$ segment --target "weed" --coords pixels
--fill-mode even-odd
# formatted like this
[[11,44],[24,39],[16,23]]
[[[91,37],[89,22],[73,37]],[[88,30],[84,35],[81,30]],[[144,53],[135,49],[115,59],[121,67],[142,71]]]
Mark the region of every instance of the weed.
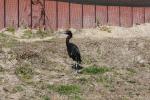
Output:
[[98,76],[97,82],[103,83],[102,84],[106,87],[111,87],[112,82],[112,78],[110,77],[104,76],[100,76],[99,78]]
[[71,96],[71,100],[82,100],[82,98],[78,95],[74,95],[76,96]]
[[129,74],[133,74],[132,75],[136,73],[136,71],[132,68],[127,68],[127,72],[128,70]]
[[13,89],[14,92],[20,92],[24,90],[22,86],[18,85],[17,87],[16,85]]
[[86,64],[91,64],[92,62],[92,58],[91,60],[90,56],[84,56],[86,57],[82,57],[83,63]]
[[47,86],[48,90],[53,91],[57,88],[56,87],[55,85],[49,85]]
[[0,65],[0,72],[4,72],[4,68]]
[[81,84],[85,84],[89,81],[85,78],[83,77],[78,79]]
[[48,33],[47,32],[40,29],[36,32],[37,36],[44,38],[43,37],[47,36]]
[[82,73],[91,74],[102,74],[106,72],[110,71],[110,68],[106,67],[99,67],[95,66],[92,66],[88,67],[82,70]]
[[48,96],[43,96],[43,100],[50,100],[50,97]]
[[33,35],[32,30],[30,29],[26,30],[25,29],[23,36],[23,38],[31,38]]
[[137,83],[136,82],[135,80],[129,80],[126,82],[133,84]]
[[111,33],[111,29],[107,26],[101,26],[99,27],[101,31],[105,31],[109,33]]
[[14,33],[15,32],[15,28],[11,26],[7,28],[6,31]]
[[26,64],[20,67],[17,67],[15,71],[15,74],[20,78],[24,80],[27,80],[32,78],[34,73],[33,70],[29,65]]

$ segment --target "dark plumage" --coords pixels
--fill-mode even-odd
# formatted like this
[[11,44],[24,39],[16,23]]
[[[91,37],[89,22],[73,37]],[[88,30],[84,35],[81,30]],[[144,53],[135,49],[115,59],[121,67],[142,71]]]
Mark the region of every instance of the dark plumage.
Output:
[[74,44],[69,42],[71,41],[69,41],[72,37],[72,32],[71,31],[67,31],[64,33],[68,35],[66,39],[67,52],[68,52],[69,57],[73,59],[75,62],[76,60],[75,69],[78,70],[80,66],[78,65],[82,62],[80,53],[79,48]]

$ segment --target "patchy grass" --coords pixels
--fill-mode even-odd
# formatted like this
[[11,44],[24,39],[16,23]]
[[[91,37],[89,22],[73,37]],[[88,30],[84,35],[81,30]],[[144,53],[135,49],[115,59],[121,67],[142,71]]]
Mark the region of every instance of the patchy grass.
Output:
[[24,65],[16,68],[15,73],[17,76],[23,80],[33,79],[32,78],[34,73],[32,68],[27,64]]
[[77,94],[81,92],[81,90],[79,86],[77,85],[70,85],[66,84],[68,85],[57,85],[59,86],[53,85],[48,85],[48,89],[51,91],[54,91],[60,94],[68,95],[73,94]]
[[10,47],[10,48],[15,46],[18,42],[18,41],[14,39],[14,38],[3,33],[0,33],[0,42],[1,42],[3,47]]
[[111,70],[111,69],[107,67],[103,67],[93,66],[89,66],[91,67],[84,68],[82,71],[82,73],[87,74],[102,74]]

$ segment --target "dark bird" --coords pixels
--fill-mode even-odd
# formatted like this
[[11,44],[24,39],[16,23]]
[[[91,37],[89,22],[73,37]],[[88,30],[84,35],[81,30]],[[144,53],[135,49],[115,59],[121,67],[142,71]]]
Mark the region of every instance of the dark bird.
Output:
[[77,62],[75,64],[74,66],[73,64],[73,69],[74,67],[78,74],[79,69],[83,68],[78,64],[82,64],[80,63],[82,62],[80,53],[79,49],[75,44],[71,43],[70,44],[70,40],[73,36],[71,31],[68,30],[64,33],[68,35],[66,39],[67,52],[68,52],[69,57],[73,59],[73,61]]

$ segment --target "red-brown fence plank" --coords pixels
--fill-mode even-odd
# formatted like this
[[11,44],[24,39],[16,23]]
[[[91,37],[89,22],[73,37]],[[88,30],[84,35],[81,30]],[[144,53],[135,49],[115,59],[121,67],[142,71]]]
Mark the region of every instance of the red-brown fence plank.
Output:
[[4,28],[4,0],[0,0],[0,29]]
[[95,22],[95,5],[93,5],[83,4],[83,28],[88,28],[95,27],[96,23]]
[[80,4],[75,4],[71,3],[70,6],[70,20],[71,22],[70,23],[72,28],[78,28],[76,29],[82,28],[82,5]]
[[119,26],[120,22],[119,16],[120,18],[119,11],[119,6],[108,6],[108,24],[110,25]]
[[126,27],[131,27],[133,23],[133,18],[132,7],[120,7],[120,22],[121,26]]
[[96,23],[100,25],[106,25],[107,23],[107,6],[101,6],[97,5],[96,8]]
[[[32,27],[35,28],[39,27],[43,27],[44,21],[44,17],[45,17],[42,12],[44,5],[44,0],[33,0],[32,5]],[[38,1],[39,1],[39,2],[38,3]]]
[[64,28],[68,28],[69,26],[69,3],[67,2],[62,2],[58,1],[58,28],[60,29]]
[[150,23],[150,7],[145,7],[145,21],[146,23]]
[[17,28],[18,24],[18,0],[6,0],[6,26],[8,27],[12,26],[16,28]]
[[19,0],[19,26],[31,26],[31,0]]
[[57,5],[56,7],[57,3],[58,2],[51,0],[46,0],[45,3],[45,13],[46,11],[45,19],[46,25],[46,29],[54,29],[54,31],[57,27],[57,14],[56,9]]
[[145,19],[144,21],[145,17],[145,13],[144,15],[145,10],[144,12],[144,7],[133,7],[133,24],[137,24],[144,23]]

